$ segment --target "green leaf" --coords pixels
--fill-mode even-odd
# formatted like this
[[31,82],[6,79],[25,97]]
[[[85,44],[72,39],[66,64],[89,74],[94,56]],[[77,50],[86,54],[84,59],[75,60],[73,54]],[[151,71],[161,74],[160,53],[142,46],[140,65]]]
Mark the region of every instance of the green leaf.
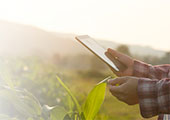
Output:
[[107,83],[109,79],[113,78],[110,76],[106,78],[98,83],[97,85],[103,83]]
[[58,81],[67,92],[70,96],[75,104],[77,109],[80,114],[81,112],[81,108],[77,100],[73,94],[72,94],[70,90],[62,81],[57,75],[56,77]]
[[66,105],[68,106],[69,112],[73,112],[74,111],[75,105],[71,97],[69,96],[67,96],[67,100]]
[[[34,117],[36,116],[38,117],[41,113],[41,106],[37,100],[36,100],[32,94],[24,90],[15,89],[4,86],[1,86],[0,93],[1,104],[2,103],[4,103],[0,105],[0,107],[4,108],[6,112],[6,113],[10,114],[9,113],[17,114],[19,116],[17,117],[24,118]],[[5,107],[6,103],[8,103],[8,107]]]
[[78,113],[74,113],[71,115],[71,119],[74,120],[79,120],[80,118],[80,117]]
[[41,115],[44,119],[45,120],[49,120],[50,118],[50,112],[52,109],[52,107],[50,107],[47,105],[43,105],[42,108],[42,114]]
[[59,106],[55,106],[50,112],[50,120],[63,120],[65,116],[67,113],[67,112],[64,108]]
[[68,115],[70,114],[66,114],[63,120],[72,120],[70,116]]
[[28,113],[29,111],[32,115],[37,116],[41,115],[41,109],[42,109],[40,104],[36,97],[31,94],[31,93],[26,90],[23,90],[22,92],[22,96],[20,98],[28,107],[29,105]]
[[81,119],[79,120],[85,120],[85,117],[83,111],[80,116]]
[[106,87],[106,83],[104,82],[101,83],[96,85],[89,94],[86,100],[83,108],[83,112],[86,120],[94,120],[94,119],[100,108],[104,100],[105,96]]

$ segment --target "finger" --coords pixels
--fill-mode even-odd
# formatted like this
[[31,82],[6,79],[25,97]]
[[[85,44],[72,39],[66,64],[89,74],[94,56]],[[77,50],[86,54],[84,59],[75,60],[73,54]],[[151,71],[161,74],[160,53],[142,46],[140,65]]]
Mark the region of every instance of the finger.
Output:
[[118,71],[117,71],[113,68],[110,66],[109,67],[113,72],[113,73],[117,75],[115,76],[120,76],[118,77],[123,76],[122,72]]
[[[117,71],[113,68],[110,66],[109,66],[112,71],[118,76],[120,76],[120,70],[120,69],[118,64],[120,64],[115,62],[117,61],[114,61],[114,65],[115,63],[116,65],[119,70],[119,71]],[[113,63],[111,56],[111,54],[110,56],[108,52],[105,52],[105,54]]]
[[109,89],[112,94],[112,95],[117,96],[119,95],[117,94],[122,94],[122,92],[120,86],[116,86],[108,85]]
[[132,62],[133,61],[132,58],[126,55],[116,51],[110,48],[107,50],[113,57],[117,57],[119,61],[123,63],[128,66],[128,64]]
[[121,94],[121,92],[119,88],[119,86],[115,86],[109,85],[109,89],[112,94],[114,95]]
[[114,96],[119,100],[124,102],[125,101],[125,97],[123,96],[125,96],[123,92],[122,93],[122,88],[119,86],[116,87],[116,86],[109,85],[109,89],[112,95]]
[[109,52],[105,52],[105,54],[117,67],[120,71],[124,71],[126,68],[126,66],[122,64],[119,60],[115,59],[116,58],[112,56]]
[[116,78],[108,81],[108,85],[109,84],[113,86],[115,86],[117,84],[121,85],[127,82],[128,78],[129,77],[118,77],[120,78]]
[[105,52],[105,54],[115,65],[116,63],[116,65],[119,69],[121,65],[122,67],[122,64],[112,56],[109,52]]
[[124,96],[115,96],[117,99],[123,102],[125,102]]

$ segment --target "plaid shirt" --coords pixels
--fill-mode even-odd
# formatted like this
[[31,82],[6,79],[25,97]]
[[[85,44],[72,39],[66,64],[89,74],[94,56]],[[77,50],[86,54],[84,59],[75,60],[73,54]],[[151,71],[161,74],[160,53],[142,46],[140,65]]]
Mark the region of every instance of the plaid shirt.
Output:
[[159,115],[159,120],[170,120],[170,65],[165,65],[153,66],[139,61],[135,61],[134,66],[134,76],[139,77],[138,88],[139,103],[140,107],[141,115],[146,118],[149,118],[154,116]]

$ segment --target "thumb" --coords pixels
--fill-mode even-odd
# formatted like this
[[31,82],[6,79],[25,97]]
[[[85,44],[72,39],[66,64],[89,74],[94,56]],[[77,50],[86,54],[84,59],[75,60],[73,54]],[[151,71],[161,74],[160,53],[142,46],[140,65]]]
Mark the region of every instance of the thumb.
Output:
[[128,77],[119,77],[108,81],[108,84],[114,86],[117,84],[121,85],[122,84],[126,83],[128,79]]

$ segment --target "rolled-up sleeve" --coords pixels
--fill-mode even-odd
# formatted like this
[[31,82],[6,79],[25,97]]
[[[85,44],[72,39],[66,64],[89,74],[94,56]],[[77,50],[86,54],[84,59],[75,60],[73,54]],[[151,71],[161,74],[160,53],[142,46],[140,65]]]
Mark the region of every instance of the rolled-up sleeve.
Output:
[[161,65],[153,66],[149,64],[147,64],[143,62],[136,60],[134,62],[133,76],[140,77],[155,79],[160,80],[164,78],[170,78],[170,65],[166,64],[168,65]]
[[143,117],[148,118],[158,115],[163,114],[170,114],[170,79],[168,78],[163,79],[161,80],[145,78],[140,78],[138,84],[138,90],[139,102],[141,114]]
[[158,115],[159,115],[159,118],[163,119],[164,114],[170,114],[170,65],[161,65],[153,66],[149,64],[144,63],[140,61],[135,60],[134,63],[134,67],[133,76],[139,77],[138,86],[138,92],[139,102],[141,114],[143,117],[148,118]]

